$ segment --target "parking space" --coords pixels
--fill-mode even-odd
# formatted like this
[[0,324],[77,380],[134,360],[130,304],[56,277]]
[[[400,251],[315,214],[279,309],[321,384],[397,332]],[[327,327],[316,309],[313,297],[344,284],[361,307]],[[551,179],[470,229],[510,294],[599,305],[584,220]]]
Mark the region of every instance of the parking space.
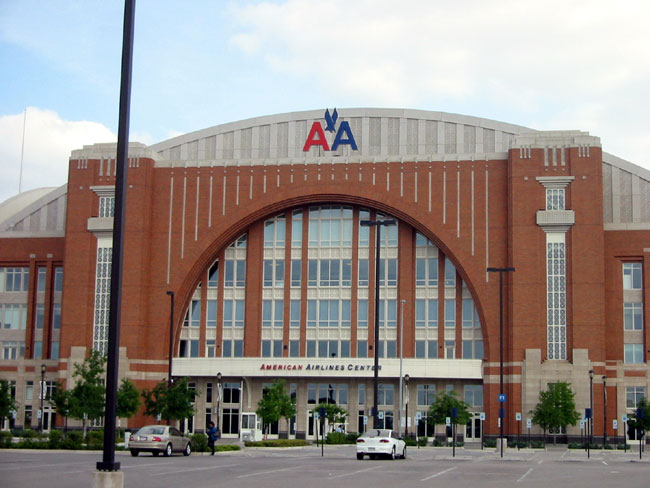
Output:
[[[406,460],[357,460],[354,446],[327,446],[322,457],[320,448],[313,447],[293,449],[245,449],[239,452],[220,453],[214,457],[194,454],[188,458],[178,454],[168,458],[145,455],[135,458],[119,453],[117,457],[125,477],[125,486],[131,488],[191,486],[198,487],[285,488],[289,485],[316,488],[336,486],[355,486],[378,488],[399,486],[447,486],[451,483],[456,487],[501,487],[506,486],[539,487],[557,486],[588,487],[609,486],[647,487],[648,459],[639,460],[638,452],[592,451],[589,459],[584,451],[553,450],[547,451],[521,450],[507,451],[503,458],[493,451],[457,449],[455,458],[451,449],[437,448],[410,449]],[[41,451],[23,451],[7,450],[0,453],[0,487],[42,486],[67,488],[88,487],[101,454]]]

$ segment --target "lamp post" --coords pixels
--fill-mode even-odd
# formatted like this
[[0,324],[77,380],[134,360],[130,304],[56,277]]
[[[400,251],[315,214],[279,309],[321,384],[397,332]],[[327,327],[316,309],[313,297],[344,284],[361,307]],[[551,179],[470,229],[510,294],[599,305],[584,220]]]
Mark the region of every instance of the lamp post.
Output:
[[220,408],[222,389],[222,375],[219,371],[217,374],[217,401],[216,424],[217,428],[220,432]]
[[593,420],[594,416],[593,409],[593,383],[594,373],[593,369],[589,371],[590,383],[590,405],[591,417],[589,420],[590,424],[589,425],[589,446],[593,441]]
[[410,377],[407,373],[405,376],[404,374],[405,394],[406,401],[405,404],[406,413],[405,430],[405,439],[408,435],[408,414],[409,394],[408,385]]
[[39,431],[42,433],[43,431],[44,409],[44,399],[46,390],[45,385],[44,378],[46,370],[46,364],[41,364],[41,376],[40,407]]
[[603,434],[604,438],[603,443],[603,448],[604,450],[607,443],[607,432],[606,434],[607,426],[607,402],[606,383],[607,377],[602,375],[603,385],[603,406],[604,410],[603,427]]
[[[402,374],[403,346],[403,328],[404,324],[403,319],[404,305],[405,307],[406,300],[401,300],[400,303],[400,352],[399,375],[399,397],[398,420],[398,426],[402,425],[401,424],[401,415],[403,404],[403,397]],[[408,415],[405,421],[405,433],[408,420]]]
[[170,298],[170,313],[169,336],[169,348],[168,371],[168,388],[172,389],[171,388],[172,384],[172,369],[173,347],[174,338],[173,331],[174,303],[174,298],[175,294],[174,291],[167,291],[166,293]]
[[504,353],[503,338],[504,334],[503,313],[503,273],[516,271],[514,267],[504,267],[500,268],[494,267],[488,267],[486,272],[495,272],[499,273],[499,300],[500,322],[500,378],[499,401],[501,405],[499,408],[500,428],[500,447],[501,457],[503,457],[503,425],[505,421],[505,400],[503,382],[503,373]]
[[397,221],[393,219],[375,220],[360,220],[360,226],[376,227],[376,243],[375,280],[375,308],[374,343],[374,376],[373,383],[374,387],[373,398],[373,428],[379,428],[378,403],[378,382],[379,360],[378,350],[379,338],[379,289],[380,267],[381,230],[382,226],[396,225]]

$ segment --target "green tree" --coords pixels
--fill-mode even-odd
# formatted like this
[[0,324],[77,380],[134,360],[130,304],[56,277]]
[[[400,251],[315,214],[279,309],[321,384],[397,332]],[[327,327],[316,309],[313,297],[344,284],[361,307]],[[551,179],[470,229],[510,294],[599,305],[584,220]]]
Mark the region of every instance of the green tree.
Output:
[[105,356],[98,351],[92,350],[90,354],[81,364],[77,363],[74,366],[74,370],[73,377],[76,382],[74,387],[71,391],[70,414],[73,418],[81,419],[83,427],[83,436],[86,437],[86,432],[87,420],[96,420],[104,417],[105,407],[105,388],[101,376],[104,372],[104,367],[106,360]]
[[[628,416],[628,427],[635,430],[640,428],[646,433],[650,428],[650,403],[647,398],[643,397],[637,402],[637,408],[634,413]],[[637,418],[637,412],[639,408],[643,408],[643,418]]]
[[[564,428],[568,425],[575,425],[581,417],[575,408],[574,393],[570,388],[570,384],[565,382],[559,382],[549,385],[549,390],[540,392],[539,399],[540,400],[533,411],[532,423],[536,424],[543,428],[544,434],[544,443],[546,440],[546,431],[550,428],[555,428],[559,429]],[[554,435],[554,443],[556,443],[556,438]]]
[[268,434],[269,425],[279,421],[280,418],[285,418],[287,421],[287,433],[288,430],[290,418],[294,416],[296,412],[295,402],[285,391],[285,380],[276,380],[268,387],[264,389],[263,395],[258,403],[258,407],[256,411],[257,414],[263,421]]
[[344,424],[348,416],[348,412],[344,409],[338,405],[334,403],[329,402],[327,403],[321,403],[316,406],[311,412],[320,412],[321,407],[325,409],[325,417],[327,420],[331,431],[336,424]]
[[57,385],[52,396],[48,396],[47,401],[54,406],[56,413],[64,418],[64,431],[67,431],[67,425],[68,417],[70,414],[72,399],[72,395],[71,391],[64,389],[62,383],[57,381]]
[[196,412],[193,403],[196,393],[188,387],[188,380],[185,378],[174,381],[170,387],[167,382],[162,381],[155,385],[152,390],[145,389],[140,393],[144,401],[145,410],[145,414],[154,417],[159,415],[163,418],[167,419],[168,423],[174,420],[179,420],[191,417]]
[[117,392],[116,416],[124,418],[129,418],[136,414],[141,403],[139,391],[133,382],[128,378],[123,378]]
[[[436,424],[446,424],[446,418],[449,417],[454,425],[466,425],[470,419],[471,415],[469,411],[469,405],[456,397],[456,391],[440,392],[436,395],[434,402],[429,406],[428,420],[429,424],[434,426],[434,432]],[[457,408],[457,418],[452,417],[452,408]]]
[[11,393],[11,388],[9,384],[6,380],[0,380],[0,424],[2,424],[5,418],[11,417],[12,413],[17,410],[17,405]]

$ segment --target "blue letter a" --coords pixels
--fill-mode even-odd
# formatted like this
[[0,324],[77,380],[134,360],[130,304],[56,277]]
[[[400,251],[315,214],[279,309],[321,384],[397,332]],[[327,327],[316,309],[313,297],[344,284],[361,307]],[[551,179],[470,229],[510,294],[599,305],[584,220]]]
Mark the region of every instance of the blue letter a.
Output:
[[[353,135],[350,127],[348,121],[341,121],[340,125],[333,143],[331,150],[334,151],[337,149],[340,144],[349,144],[354,151],[358,149]],[[344,133],[346,137],[343,138]]]

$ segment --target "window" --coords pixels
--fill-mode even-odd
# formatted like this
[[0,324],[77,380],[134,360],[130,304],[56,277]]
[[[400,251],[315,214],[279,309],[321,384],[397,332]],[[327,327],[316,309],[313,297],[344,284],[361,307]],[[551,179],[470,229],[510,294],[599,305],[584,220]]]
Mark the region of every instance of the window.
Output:
[[0,323],[2,328],[7,329],[19,330],[20,329],[24,330],[26,327],[27,304],[0,304]]
[[99,218],[110,218],[114,217],[115,197],[113,196],[101,196],[99,199]]
[[416,358],[423,358],[434,359],[438,357],[438,340],[419,340],[415,342],[416,350]]
[[55,303],[53,304],[52,313],[52,323],[53,329],[60,329],[61,321],[61,304],[59,303]]
[[233,403],[236,404],[240,403],[240,391],[241,393],[240,383],[236,382],[225,382],[223,386],[223,403],[229,404]]
[[183,325],[185,327],[200,327],[200,311],[201,305],[199,300],[192,300],[188,309]]
[[223,304],[224,308],[223,313],[223,327],[244,327],[244,300],[228,300],[224,299]]
[[296,248],[300,248],[302,245],[302,210],[298,210],[293,212],[292,217],[292,232],[291,230],[292,247]]
[[[2,359],[7,360],[13,360],[25,357],[24,356],[24,342],[12,341],[2,343]],[[40,358],[40,353],[37,357],[35,351],[34,358]]]
[[206,326],[212,328],[216,327],[217,323],[217,300],[207,300],[206,307],[207,318],[206,322]]
[[218,262],[215,262],[211,267],[208,274],[208,288],[217,288],[218,286]]
[[43,329],[44,323],[44,304],[37,304],[36,306],[36,310],[35,325],[37,329]]
[[444,306],[445,320],[445,328],[455,328],[456,324],[456,303],[455,299],[445,299],[444,303],[445,307]]
[[358,261],[358,269],[359,273],[358,278],[358,287],[365,287],[369,286],[369,263],[368,259],[361,259],[361,257]]
[[216,340],[206,340],[206,357],[216,357]]
[[549,359],[567,359],[567,349],[566,345],[567,337],[566,331],[567,327],[567,320],[566,271],[565,242],[551,242],[551,239],[564,239],[564,234],[553,238],[554,234],[547,234],[547,346]]
[[480,322],[478,318],[478,314],[476,308],[474,304],[473,299],[469,298],[470,299],[462,299],[462,328],[480,328]]
[[265,287],[278,287],[282,288],[284,285],[284,260],[279,260],[268,259],[264,260],[263,283]]
[[63,289],[63,269],[62,267],[58,267],[54,269],[54,291],[57,292],[61,292]]
[[626,302],[624,305],[624,330],[643,330],[642,303],[638,303],[634,302],[633,303]]
[[362,328],[368,328],[368,299],[359,299],[357,307],[357,327]]
[[283,248],[285,244],[286,220],[284,215],[281,215],[266,221],[264,225],[264,247],[269,248],[276,247]]
[[229,259],[225,261],[225,266],[224,287],[245,287],[245,276],[246,262],[241,259]]
[[368,347],[367,340],[358,340],[357,343],[357,357],[360,358],[367,358],[368,356]]
[[483,385],[464,385],[464,401],[471,407],[483,407]]
[[445,263],[445,287],[456,287],[456,270],[454,266],[450,260],[446,258]]
[[39,267],[37,273],[37,291],[40,292],[44,292],[46,288],[46,273],[47,271],[45,267]]
[[51,346],[51,350],[50,359],[57,360],[59,359],[59,342],[57,341],[52,341]]
[[397,259],[381,259],[379,272],[380,276],[379,283],[382,287],[386,286],[393,287],[397,286]]
[[638,364],[643,363],[643,344],[624,344],[624,362],[630,364]]
[[639,386],[633,387],[626,387],[626,408],[636,408],[640,400],[645,397],[645,387]]
[[341,300],[336,299],[332,300],[308,300],[307,307],[307,327],[314,327],[318,324],[318,327],[349,327],[351,319],[350,315],[351,311],[350,306],[350,300]]
[[394,406],[394,386],[391,384],[381,384],[381,382],[378,386],[378,405],[387,406]]
[[222,357],[243,357],[243,340],[224,340],[223,344]]
[[397,324],[397,300],[380,300],[379,307],[379,328],[384,327],[395,328]]
[[319,260],[313,259],[308,262],[308,286],[333,287],[343,286],[348,287],[351,285],[351,259],[323,259]]
[[30,403],[33,399],[33,381],[28,381],[26,382],[25,395],[25,401]]
[[424,405],[428,406],[434,403],[435,399],[436,390],[435,385],[428,385],[417,385],[417,406]]
[[300,357],[300,341],[298,340],[290,340],[289,345],[289,356],[292,357]]
[[448,359],[455,359],[455,349],[456,349],[454,340],[445,340],[445,358]]
[[191,357],[199,357],[199,340],[189,340],[183,339],[180,341],[179,356],[184,358]]
[[13,267],[9,268],[0,268],[0,292],[6,291],[7,292],[19,292],[28,290],[29,280],[29,268],[25,267]]
[[546,210],[565,210],[565,188],[546,188]]
[[416,258],[416,286],[438,286],[438,258]]
[[638,290],[642,289],[642,267],[641,263],[623,263],[623,290]]
[[309,383],[307,389],[307,403],[310,404],[316,404],[317,390],[317,385],[312,383]]
[[[42,341],[34,341],[34,350],[33,355],[34,359],[41,359],[42,357]],[[14,352],[14,357],[8,358],[4,357],[7,359],[16,359],[15,354]]]
[[462,351],[463,359],[482,359],[484,356],[483,340],[462,340]]
[[308,231],[309,247],[319,247],[323,248],[332,247],[350,247],[352,242],[352,209],[349,207],[331,206],[322,206],[309,208],[309,226]]
[[291,261],[291,287],[301,287],[302,265],[302,261],[299,259],[295,259]]
[[262,357],[282,357],[282,340],[262,340]]
[[301,301],[299,300],[290,300],[290,327],[300,327],[300,323]]
[[282,327],[284,323],[283,319],[284,305],[284,301],[281,299],[277,300],[263,300],[262,307],[262,327]]
[[415,323],[416,327],[421,327],[438,328],[438,299],[416,299],[416,316]]
[[366,385],[364,384],[359,384],[358,387],[358,404],[360,405],[364,405],[366,401]]

